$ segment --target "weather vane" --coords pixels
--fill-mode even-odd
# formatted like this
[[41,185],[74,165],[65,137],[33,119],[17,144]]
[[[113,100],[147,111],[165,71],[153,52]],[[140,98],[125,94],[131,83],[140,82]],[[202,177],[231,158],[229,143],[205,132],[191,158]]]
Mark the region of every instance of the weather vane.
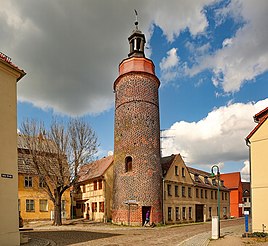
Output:
[[138,31],[138,13],[136,9],[134,9],[136,18],[135,23],[136,28]]

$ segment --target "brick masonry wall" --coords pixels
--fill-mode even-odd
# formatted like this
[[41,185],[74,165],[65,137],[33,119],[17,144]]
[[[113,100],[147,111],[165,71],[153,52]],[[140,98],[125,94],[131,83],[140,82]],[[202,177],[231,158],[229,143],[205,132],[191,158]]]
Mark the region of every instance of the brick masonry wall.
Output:
[[[162,221],[162,173],[160,163],[160,131],[159,118],[158,93],[159,81],[154,75],[146,73],[134,72],[121,75],[115,83],[115,94],[116,98],[115,113],[114,146],[114,183],[113,206],[113,213],[112,217],[114,223],[127,224],[129,219],[132,225],[140,225],[142,222],[142,206],[151,206],[151,222],[158,223]],[[132,156],[132,172],[125,172],[125,160],[126,156]],[[130,205],[130,217],[129,214],[129,207],[124,203],[129,200],[136,200],[138,205]]]

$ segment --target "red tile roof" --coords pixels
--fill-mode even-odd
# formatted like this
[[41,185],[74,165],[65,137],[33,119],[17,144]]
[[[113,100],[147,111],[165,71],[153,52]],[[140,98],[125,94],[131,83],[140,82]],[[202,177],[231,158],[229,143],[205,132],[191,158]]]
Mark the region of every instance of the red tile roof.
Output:
[[268,115],[268,107],[267,107],[258,113],[253,117],[256,122],[258,123],[260,119],[261,120],[263,117],[267,117]]
[[240,172],[236,172],[232,173],[220,174],[220,177],[223,181],[224,179],[224,185],[229,189],[238,189],[239,186],[241,181],[241,177]]
[[0,53],[0,58],[3,62],[4,61],[5,64],[12,67],[13,69],[17,70],[20,74],[19,78],[16,80],[18,81],[24,76],[26,75],[25,71],[21,69],[17,66],[11,62],[11,58],[7,56],[1,52]]
[[87,164],[82,166],[79,172],[79,180],[77,181],[81,182],[92,179],[97,178],[102,176],[108,168],[113,162],[113,156],[109,156]]

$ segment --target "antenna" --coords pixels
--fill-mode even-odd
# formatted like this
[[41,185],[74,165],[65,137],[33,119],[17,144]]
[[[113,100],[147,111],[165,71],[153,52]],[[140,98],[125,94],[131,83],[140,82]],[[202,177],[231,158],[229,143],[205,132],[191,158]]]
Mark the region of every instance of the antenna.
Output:
[[161,140],[166,139],[174,139],[175,137],[174,135],[170,135],[162,136],[162,133],[165,131],[176,130],[174,129],[161,129],[160,132],[160,153],[162,157],[162,150],[167,149],[162,147],[162,143],[163,141]]
[[136,27],[136,30],[138,30],[138,13],[136,9],[134,9],[135,14],[136,18],[135,23],[134,23]]

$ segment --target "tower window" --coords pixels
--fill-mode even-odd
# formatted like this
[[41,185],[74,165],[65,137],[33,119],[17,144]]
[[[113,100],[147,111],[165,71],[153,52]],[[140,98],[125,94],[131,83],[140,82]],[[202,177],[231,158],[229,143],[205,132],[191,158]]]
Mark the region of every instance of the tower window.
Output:
[[137,38],[136,43],[137,41],[137,45],[136,49],[139,51],[140,50],[141,40],[140,38]]
[[132,157],[131,156],[127,156],[125,159],[125,168],[126,172],[131,172],[132,170]]

